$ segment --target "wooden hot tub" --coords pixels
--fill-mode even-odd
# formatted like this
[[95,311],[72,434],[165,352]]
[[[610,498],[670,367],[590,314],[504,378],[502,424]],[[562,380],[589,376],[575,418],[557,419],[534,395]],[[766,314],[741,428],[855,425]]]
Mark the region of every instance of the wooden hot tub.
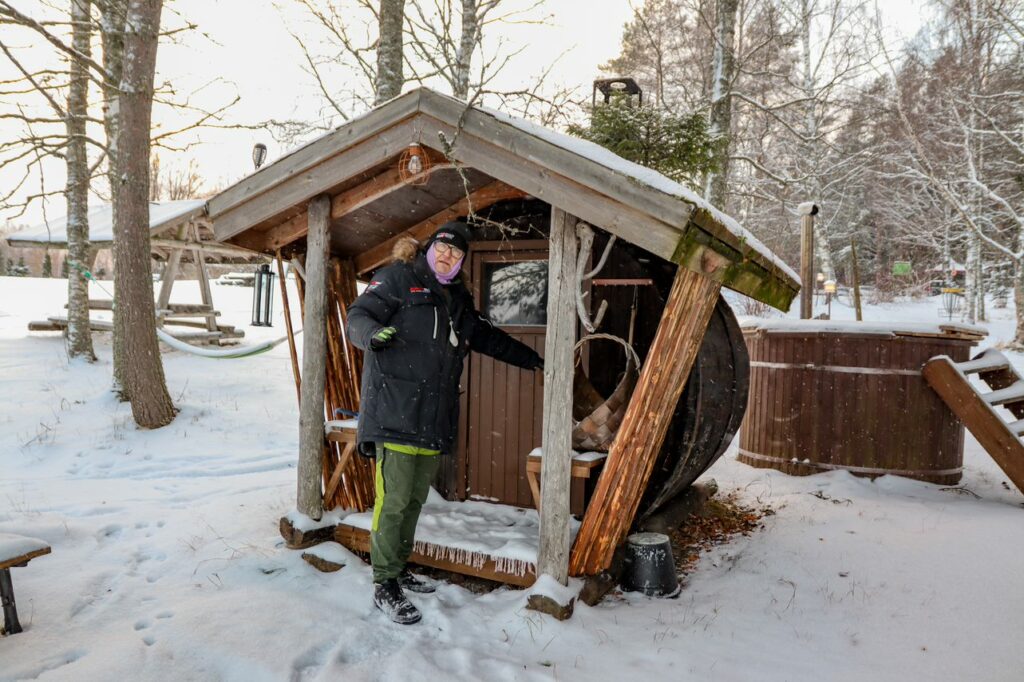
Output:
[[762,320],[742,326],[750,357],[750,387],[748,408],[741,430],[738,460],[755,467],[774,468],[797,476],[838,469],[865,476],[898,475],[947,485],[957,483],[961,478],[964,432],[962,424],[923,379],[920,368],[931,357],[947,354],[955,363],[968,360],[972,349],[987,333],[975,326],[935,324],[889,324],[802,320]]

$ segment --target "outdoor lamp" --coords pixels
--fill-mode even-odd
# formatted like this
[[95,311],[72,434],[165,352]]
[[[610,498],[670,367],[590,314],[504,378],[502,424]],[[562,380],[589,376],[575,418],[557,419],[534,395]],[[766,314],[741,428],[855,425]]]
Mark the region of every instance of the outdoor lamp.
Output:
[[264,263],[258,267],[255,273],[252,313],[252,326],[263,326],[268,327],[272,326],[273,281],[275,276],[268,264]]
[[267,148],[265,144],[262,143],[258,143],[254,145],[252,153],[252,159],[254,164],[254,168],[258,170],[262,166],[266,159],[267,153]]
[[407,185],[425,185],[429,179],[429,175],[426,171],[430,170],[431,162],[424,149],[419,144],[410,144],[403,152],[399,159],[399,176]]

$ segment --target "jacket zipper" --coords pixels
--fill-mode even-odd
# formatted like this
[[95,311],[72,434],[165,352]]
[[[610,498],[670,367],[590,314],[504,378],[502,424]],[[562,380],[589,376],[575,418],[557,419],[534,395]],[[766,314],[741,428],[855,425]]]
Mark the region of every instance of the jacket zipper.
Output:
[[437,338],[438,326],[438,312],[436,307],[433,308],[434,318],[433,337],[436,341]]

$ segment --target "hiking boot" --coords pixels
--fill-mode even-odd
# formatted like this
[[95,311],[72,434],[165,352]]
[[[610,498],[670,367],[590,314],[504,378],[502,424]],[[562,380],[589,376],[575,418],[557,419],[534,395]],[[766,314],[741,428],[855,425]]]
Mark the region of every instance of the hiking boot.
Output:
[[392,621],[399,624],[412,624],[417,622],[421,619],[421,615],[417,608],[407,599],[397,579],[389,579],[382,583],[374,583],[374,604],[379,609]]
[[424,594],[430,594],[435,592],[435,587],[416,576],[405,569],[399,577],[399,583],[403,590],[415,593]]

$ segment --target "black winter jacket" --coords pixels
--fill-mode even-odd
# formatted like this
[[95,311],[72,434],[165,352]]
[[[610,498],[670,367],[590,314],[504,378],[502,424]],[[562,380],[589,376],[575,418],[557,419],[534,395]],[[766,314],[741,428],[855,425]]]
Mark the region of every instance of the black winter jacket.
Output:
[[[431,271],[424,255],[420,252],[412,263],[398,262],[378,271],[365,291],[349,306],[347,333],[351,343],[365,351],[358,435],[360,452],[369,452],[369,443],[388,442],[453,452],[458,425],[460,380],[465,357],[471,349],[523,368],[536,368],[540,359],[535,351],[494,326],[475,310],[472,299],[464,284],[458,278],[451,285],[442,285]],[[385,326],[394,326],[398,331],[389,347],[374,351],[369,348],[372,336]]]

